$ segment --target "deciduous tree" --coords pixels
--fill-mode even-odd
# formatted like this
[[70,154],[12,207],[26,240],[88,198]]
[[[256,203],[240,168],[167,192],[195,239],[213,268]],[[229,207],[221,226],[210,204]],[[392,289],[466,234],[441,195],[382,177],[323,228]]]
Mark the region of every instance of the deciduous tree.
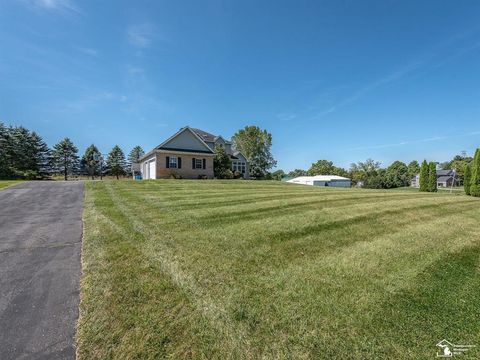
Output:
[[386,169],[385,176],[385,188],[391,188],[404,187],[409,185],[410,177],[409,179],[408,168],[406,164],[400,161],[395,161]]
[[311,176],[320,175],[329,175],[348,176],[348,172],[344,169],[340,167],[336,167],[333,163],[332,161],[324,160],[318,160],[317,162],[313,163],[307,173]]
[[381,163],[373,160],[374,159],[368,159],[364,162],[352,163],[350,167],[350,172],[349,170],[350,177],[354,183],[363,182],[365,187],[366,182],[368,185],[368,180],[377,176],[380,169]]
[[408,176],[410,181],[418,174],[420,173],[420,166],[418,162],[419,161],[413,160],[408,165]]
[[259,179],[264,178],[268,171],[270,169],[276,165],[276,163],[271,152],[272,140],[272,135],[265,130],[260,129],[258,126],[246,126],[245,128],[238,131],[232,138],[235,148],[243,154],[249,162],[250,174],[251,177]]

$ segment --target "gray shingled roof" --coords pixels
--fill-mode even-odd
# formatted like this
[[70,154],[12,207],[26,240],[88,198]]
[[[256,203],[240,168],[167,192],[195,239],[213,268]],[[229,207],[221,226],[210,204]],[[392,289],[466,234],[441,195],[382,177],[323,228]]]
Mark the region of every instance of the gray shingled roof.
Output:
[[[218,136],[212,134],[203,130],[195,128],[191,128],[203,141],[210,142],[215,142],[215,140]],[[230,141],[224,139],[227,144],[230,144]]]
[[448,176],[441,176],[437,177],[437,182],[444,182],[446,183],[448,181],[454,179],[452,178],[454,177],[446,175]]
[[216,135],[214,135],[205,131],[201,130],[202,129],[190,128],[203,140],[209,142],[213,142],[215,141]]

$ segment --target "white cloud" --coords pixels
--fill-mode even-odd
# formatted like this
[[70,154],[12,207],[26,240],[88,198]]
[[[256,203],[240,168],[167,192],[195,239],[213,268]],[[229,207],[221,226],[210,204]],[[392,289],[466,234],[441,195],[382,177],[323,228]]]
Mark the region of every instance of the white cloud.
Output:
[[397,81],[401,79],[407,75],[411,73],[422,66],[422,61],[418,61],[410,64],[394,72],[365,85],[365,86],[359,89],[350,96],[345,98],[332,106],[319,112],[308,120],[314,120],[322,117],[328,114],[332,113],[338,109],[350,104],[360,99],[366,95],[370,92],[378,88],[389,84]]
[[146,24],[136,25],[130,26],[127,31],[127,39],[130,44],[136,47],[142,48],[146,48],[150,46],[153,40],[153,39],[157,37],[157,32],[155,26],[149,23],[144,23]]
[[129,75],[144,75],[145,72],[143,68],[129,65],[128,67],[127,65],[127,71]]
[[[322,117],[359,100],[378,88],[394,83],[401,80],[406,77],[419,76],[444,65],[453,60],[461,57],[480,48],[480,42],[476,41],[460,48],[451,49],[452,46],[471,35],[477,33],[473,31],[453,36],[441,44],[420,56],[411,62],[393,72],[366,84],[353,93],[349,96],[318,112],[308,120],[314,120]],[[444,53],[448,50],[447,55]]]
[[26,6],[33,10],[39,10],[53,11],[67,13],[74,13],[81,14],[80,10],[75,4],[72,0],[19,0]]
[[480,131],[475,131],[473,132],[459,134],[448,136],[437,136],[421,139],[403,141],[396,143],[385,144],[373,145],[363,146],[347,149],[345,151],[356,151],[360,150],[379,149],[397,147],[408,145],[425,143],[438,141],[447,140],[454,138],[465,137],[472,136],[480,134]]
[[97,57],[98,55],[98,50],[92,48],[80,47],[76,47],[77,50],[85,54],[93,57]]
[[89,108],[93,107],[103,102],[117,102],[124,103],[128,100],[127,96],[106,91],[98,92],[80,97],[72,101],[66,103],[59,109],[62,111],[82,111]]

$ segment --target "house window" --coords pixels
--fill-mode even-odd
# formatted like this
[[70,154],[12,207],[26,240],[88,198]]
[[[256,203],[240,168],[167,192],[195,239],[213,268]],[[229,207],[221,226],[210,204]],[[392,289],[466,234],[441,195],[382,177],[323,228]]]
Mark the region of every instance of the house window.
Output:
[[245,174],[246,170],[246,164],[247,163],[238,161],[239,162],[233,162],[232,165],[232,169],[234,172],[237,171],[243,174]]
[[175,156],[170,156],[169,161],[169,167],[172,168],[177,168],[177,157]]
[[202,169],[203,167],[203,163],[202,159],[200,159],[196,158],[195,161],[195,169]]

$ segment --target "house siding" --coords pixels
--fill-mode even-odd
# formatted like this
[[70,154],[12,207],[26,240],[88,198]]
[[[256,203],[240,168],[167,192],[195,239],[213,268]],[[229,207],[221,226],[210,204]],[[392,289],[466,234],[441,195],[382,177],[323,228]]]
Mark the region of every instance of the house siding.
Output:
[[203,151],[207,150],[204,143],[195,136],[192,132],[187,130],[180,133],[173,138],[163,144],[162,147],[168,148],[183,149],[187,149],[194,150]]
[[[186,179],[197,179],[200,177],[205,176],[208,178],[214,178],[213,161],[213,155],[209,154],[192,154],[169,152],[158,152],[156,158],[156,179],[166,179],[170,178],[174,175],[180,176]],[[166,168],[166,157],[176,156],[181,158],[182,167],[180,169],[176,168]],[[205,159],[205,169],[192,169],[192,158],[201,159]]]

